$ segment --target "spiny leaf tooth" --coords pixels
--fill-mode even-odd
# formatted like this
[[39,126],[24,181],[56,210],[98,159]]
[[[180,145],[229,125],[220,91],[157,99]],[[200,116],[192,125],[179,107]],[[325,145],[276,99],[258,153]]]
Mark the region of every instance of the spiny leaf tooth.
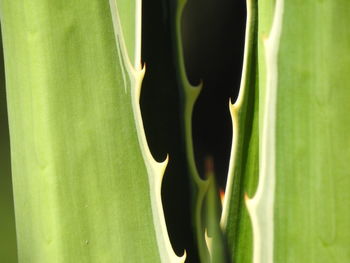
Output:
[[135,79],[136,83],[136,98],[139,103],[140,99],[141,91],[142,87],[142,83],[145,75],[146,70],[146,66],[145,62],[142,66],[140,63],[141,68],[139,69],[133,68],[133,75]]
[[[159,248],[162,255],[162,262],[178,263],[185,262],[186,256],[186,250],[181,257],[177,256],[174,251],[171,244],[168,233],[165,220],[161,194],[162,181],[166,167],[169,159],[168,154],[163,162],[159,162],[155,161],[150,152],[151,151],[147,151],[148,163],[150,164],[152,172],[153,173],[149,174],[150,184],[153,194],[151,197],[154,201],[152,203],[155,220],[156,230],[159,243]],[[161,252],[166,252],[164,254]]]
[[237,103],[233,104],[230,103],[229,106],[229,108],[232,120],[233,119],[237,119],[238,117],[238,113],[239,105],[235,104]]
[[183,255],[180,257],[177,256],[178,260],[177,263],[184,263],[187,257],[187,253],[186,250],[184,250]]
[[278,72],[277,68],[279,45],[282,28],[282,24],[284,7],[284,0],[277,0],[275,6],[275,11],[271,31],[269,37],[263,39],[264,43],[266,59],[266,98],[261,139],[261,155],[259,173],[259,181],[256,193],[252,199],[246,198],[246,205],[252,222],[253,234],[253,263],[266,263],[273,262],[274,252],[274,205],[275,183],[276,179],[275,170],[276,168],[275,159],[276,115]]
[[202,90],[203,86],[203,80],[201,79],[197,85],[192,85],[192,84],[188,82],[185,86],[186,93],[193,95],[198,96]]
[[169,156],[167,153],[165,160],[161,162],[158,162],[156,161],[152,158],[153,165],[155,169],[156,173],[157,171],[158,178],[160,185],[161,186],[163,178],[164,178],[165,172],[166,169],[169,161]]
[[220,225],[223,230],[226,228],[228,213],[228,208],[230,201],[232,189],[233,181],[234,180],[233,175],[233,164],[236,157],[237,146],[238,134],[239,127],[238,126],[238,109],[237,105],[232,103],[232,99],[230,99],[229,102],[229,108],[231,116],[233,133],[233,137],[232,140],[230,164],[228,173],[229,175],[227,179],[227,185],[225,190],[225,194],[224,196],[222,213],[220,223]]
[[208,230],[206,227],[205,232],[205,240],[210,256],[211,258],[212,256],[212,246],[213,238],[208,235]]
[[198,85],[194,86],[189,83],[187,79],[185,81],[188,83],[185,83],[184,88],[185,100],[186,100],[188,105],[191,109],[192,112],[193,106],[197,100],[201,92],[203,87],[203,84],[202,79]]
[[140,73],[138,74],[142,75],[141,79],[142,77],[142,81],[145,75],[146,67],[146,63],[142,63],[144,64],[141,64],[141,67],[139,71]]
[[249,207],[250,209],[251,207],[256,205],[256,201],[253,201],[256,199],[254,198],[255,197],[251,198],[247,195],[249,194],[247,193],[244,194],[244,199],[247,207],[249,211]]
[[204,196],[207,192],[210,186],[210,183],[209,179],[202,179],[202,178],[198,176],[199,180],[198,179],[197,185],[199,189],[199,190]]

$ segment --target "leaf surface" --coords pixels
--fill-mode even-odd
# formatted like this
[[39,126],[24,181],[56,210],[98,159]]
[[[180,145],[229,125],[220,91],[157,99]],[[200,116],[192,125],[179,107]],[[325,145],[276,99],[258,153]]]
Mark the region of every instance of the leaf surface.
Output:
[[176,262],[184,260],[173,254],[166,231],[160,195],[161,180],[166,163],[156,163],[150,154],[144,134],[139,105],[140,88],[144,72],[141,68],[140,53],[140,1],[63,1],[32,0],[13,1],[1,0],[1,20],[3,32],[10,127],[13,174],[19,257],[20,262]]
[[[227,233],[232,256],[238,262],[268,263],[277,262],[345,262],[350,260],[349,247],[350,237],[348,229],[350,220],[348,187],[350,183],[348,162],[350,158],[348,130],[350,126],[349,109],[350,90],[347,83],[350,61],[349,57],[345,55],[350,45],[350,36],[348,28],[350,5],[347,1],[297,1],[278,0],[274,1],[248,1],[249,7],[255,7],[256,12],[252,17],[257,20],[257,37],[255,41],[257,48],[256,73],[248,70],[244,71],[242,84],[244,88],[243,104],[235,104],[234,124],[238,123],[233,147],[232,168],[228,185],[226,209],[223,218],[223,226]],[[254,85],[246,85],[247,81],[251,81],[258,76],[258,110],[254,110],[253,119],[258,119],[258,126],[244,117],[239,111],[248,99],[247,92],[254,89]],[[240,134],[251,122],[254,128],[249,142],[239,138]],[[240,217],[242,210],[236,208],[239,201],[242,206],[242,191],[246,193],[246,200],[243,209],[248,209],[249,218]],[[245,44],[247,49],[246,62],[254,53],[249,37]],[[243,165],[250,168],[257,167],[251,174],[238,168]],[[259,141],[255,146],[256,152],[250,155],[251,141]],[[247,188],[245,182],[258,182],[257,187]],[[250,158],[259,160],[258,167]],[[240,247],[245,241],[248,246]],[[243,143],[243,149],[239,147]]]

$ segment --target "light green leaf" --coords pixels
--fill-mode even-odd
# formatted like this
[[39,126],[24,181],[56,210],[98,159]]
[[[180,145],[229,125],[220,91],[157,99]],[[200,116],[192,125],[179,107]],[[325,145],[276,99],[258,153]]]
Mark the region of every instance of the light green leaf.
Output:
[[350,122],[350,87],[349,83],[350,59],[348,55],[350,44],[349,24],[350,2],[345,0],[301,1],[285,1],[278,55],[277,69],[276,126],[275,134],[276,146],[275,150],[276,161],[275,174],[276,182],[274,204],[274,262],[303,262],[318,263],[350,261],[350,191],[350,142],[349,138]]
[[140,88],[144,72],[141,68],[140,53],[140,17],[141,1],[101,1],[95,0],[66,1],[28,0],[14,1],[2,0],[0,8],[3,32],[10,126],[14,189],[19,258],[20,262],[176,262],[184,260],[174,255],[167,235],[160,196],[161,181],[166,163],[155,163],[149,151],[143,129],[139,106]]
[[11,175],[10,145],[6,104],[5,83],[5,75],[3,61],[2,45],[0,42],[0,120],[0,214],[1,218],[0,221],[0,262],[13,263],[17,262],[16,234],[15,225],[13,198]]
[[[349,21],[350,3],[341,0],[305,1],[273,0],[269,1],[249,1],[251,14],[247,29],[257,18],[258,32],[255,42],[258,46],[257,73],[248,69],[255,66],[247,66],[243,74],[243,102],[238,101],[233,107],[234,123],[237,134],[234,141],[231,173],[229,179],[227,200],[223,220],[223,226],[227,233],[232,256],[238,262],[269,263],[274,262],[348,262],[350,258],[350,235],[348,230],[350,226],[350,196],[347,190],[350,184],[349,170],[350,150],[348,136],[350,125],[349,109],[350,91],[347,82],[350,69],[350,58],[346,55],[350,44]],[[259,122],[258,128],[240,112],[248,98],[245,94],[256,87],[259,91],[259,108],[252,115],[254,120],[258,118]],[[249,211],[250,221],[240,216],[239,208],[235,209],[235,196],[242,200],[242,191],[247,193],[245,204]],[[249,58],[256,52],[251,43],[248,29],[246,44],[246,65],[249,65]],[[253,124],[253,133],[249,140],[239,139],[240,131]],[[246,172],[239,169],[240,164],[253,169],[255,156],[259,157],[259,167],[252,172]],[[258,174],[258,188],[246,186],[244,182],[254,182]],[[246,85],[258,76],[258,84]],[[250,112],[255,104],[251,104],[244,112]],[[250,152],[258,146],[259,152]],[[241,246],[242,242],[248,244],[245,248]],[[240,147],[243,142],[245,151]]]
[[205,237],[210,256],[208,262],[217,263],[229,262],[225,237],[224,236],[220,227],[220,216],[222,208],[218,190],[213,172],[212,170],[207,171],[207,176],[209,184],[209,188],[206,197],[205,201],[206,223]]
[[244,60],[240,92],[237,101],[230,108],[233,124],[233,139],[229,172],[228,176],[222,215],[221,222],[222,227],[226,234],[232,262],[251,262],[252,258],[252,228],[245,202],[246,194],[253,195],[256,188],[259,170],[259,130],[259,114],[259,75],[257,66],[258,56],[257,36],[258,32],[258,23],[257,16],[258,8],[255,0],[247,2],[247,18]]

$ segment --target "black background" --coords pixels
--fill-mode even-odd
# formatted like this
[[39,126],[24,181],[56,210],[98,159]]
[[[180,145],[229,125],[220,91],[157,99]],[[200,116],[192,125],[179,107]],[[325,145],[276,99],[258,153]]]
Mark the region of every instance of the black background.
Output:
[[[183,14],[182,33],[187,75],[192,84],[198,84],[202,79],[204,87],[195,106],[193,116],[193,137],[196,162],[201,177],[204,173],[205,161],[207,157],[213,158],[216,178],[221,189],[225,187],[231,147],[232,131],[231,120],[228,107],[230,98],[235,100],[238,94],[241,75],[244,45],[246,9],[244,0],[189,0]],[[164,210],[170,238],[177,254],[181,255],[186,248],[187,253],[187,262],[198,262],[191,225],[191,196],[188,175],[183,164],[185,156],[181,144],[179,101],[179,94],[176,81],[174,64],[172,60],[172,44],[169,17],[165,0],[143,0],[143,29],[142,58],[146,65],[146,73],[141,96],[141,109],[146,133],[151,150],[155,158],[159,161],[163,160],[168,152],[170,158],[167,170],[164,178],[162,192]]]

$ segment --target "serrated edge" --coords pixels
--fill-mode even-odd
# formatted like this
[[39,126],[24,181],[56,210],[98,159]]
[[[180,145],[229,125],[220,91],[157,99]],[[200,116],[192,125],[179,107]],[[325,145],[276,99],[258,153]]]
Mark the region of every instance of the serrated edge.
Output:
[[165,263],[180,263],[185,262],[186,256],[186,250],[181,257],[176,255],[172,247],[169,237],[165,221],[164,212],[161,197],[161,191],[162,181],[168,161],[168,155],[164,162],[157,162],[153,157],[148,146],[144,130],[139,101],[140,100],[141,87],[146,68],[141,66],[141,30],[142,0],[136,0],[136,29],[135,60],[134,65],[131,64],[124,39],[116,0],[109,0],[110,7],[113,23],[114,32],[117,46],[118,46],[131,83],[131,94],[132,106],[137,132],[139,143],[148,174],[153,219],[154,227],[156,234],[158,249],[161,261]]
[[227,180],[224,198],[223,205],[221,220],[220,225],[221,223],[222,230],[226,228],[228,216],[230,202],[232,194],[233,183],[234,177],[234,165],[236,161],[237,157],[239,130],[238,119],[239,118],[238,113],[241,108],[243,104],[247,87],[247,70],[249,63],[249,53],[250,51],[247,45],[252,39],[252,20],[253,22],[252,1],[254,0],[246,0],[247,11],[246,30],[245,36],[245,40],[246,46],[244,51],[244,55],[242,73],[242,77],[238,96],[235,102],[233,103],[229,100],[229,108],[231,116],[232,124],[232,133],[233,133],[229,167]]
[[264,40],[264,44],[266,59],[266,99],[265,108],[263,114],[263,123],[261,139],[261,150],[259,167],[259,181],[256,193],[251,200],[246,194],[246,205],[252,222],[253,234],[253,263],[273,263],[274,257],[274,212],[275,192],[276,170],[275,164],[276,152],[276,113],[277,95],[278,73],[278,56],[280,40],[282,29],[284,6],[284,0],[276,0],[275,7],[274,16],[271,30],[268,38]]

